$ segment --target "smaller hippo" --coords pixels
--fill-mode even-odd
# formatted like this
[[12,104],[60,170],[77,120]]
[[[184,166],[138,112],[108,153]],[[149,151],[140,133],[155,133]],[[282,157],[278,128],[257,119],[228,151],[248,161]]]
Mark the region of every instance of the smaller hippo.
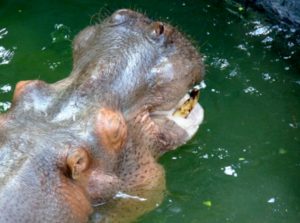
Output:
[[0,116],[0,223],[25,222],[73,223],[96,222],[131,222],[146,212],[152,210],[162,201],[165,188],[164,170],[156,161],[162,154],[183,144],[194,135],[203,119],[203,110],[197,101],[199,89],[195,86],[203,79],[204,67],[199,53],[186,38],[173,27],[166,23],[152,20],[137,12],[122,8],[114,13],[100,24],[87,27],[76,36],[73,42],[73,68],[69,77],[53,84],[48,84],[40,80],[30,81],[20,81],[16,86],[13,98],[13,105],[10,111]]

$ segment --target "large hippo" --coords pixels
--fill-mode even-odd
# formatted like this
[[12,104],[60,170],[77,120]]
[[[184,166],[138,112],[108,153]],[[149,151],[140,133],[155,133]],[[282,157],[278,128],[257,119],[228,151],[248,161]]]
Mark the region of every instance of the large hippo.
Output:
[[165,23],[151,20],[142,14],[126,9],[122,9],[115,12],[100,24],[87,27],[76,36],[73,42],[73,68],[69,77],[53,84],[48,84],[40,80],[28,81],[20,81],[16,86],[13,98],[13,105],[10,111],[0,116],[0,222],[60,222],[129,222],[145,212],[153,208],[161,201],[165,187],[164,170],[157,162],[157,158],[162,154],[183,144],[194,135],[203,119],[203,110],[197,102],[197,89],[192,88],[202,80],[204,73],[202,61],[197,51],[186,38],[173,27]]

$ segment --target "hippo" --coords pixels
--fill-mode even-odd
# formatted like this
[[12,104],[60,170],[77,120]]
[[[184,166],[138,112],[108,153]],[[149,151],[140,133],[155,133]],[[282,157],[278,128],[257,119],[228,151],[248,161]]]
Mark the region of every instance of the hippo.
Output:
[[152,20],[140,13],[127,9],[120,9],[100,23],[83,29],[73,40],[73,65],[71,73],[68,77],[55,83],[49,84],[41,80],[18,81],[14,91],[11,109],[0,116],[0,222],[47,222],[51,223],[116,222],[132,222],[140,216],[156,207],[163,199],[165,188],[164,168],[156,161],[161,155],[187,142],[197,131],[203,119],[203,110],[198,101],[199,90],[197,86],[204,77],[204,66],[199,52],[186,37],[169,24]]

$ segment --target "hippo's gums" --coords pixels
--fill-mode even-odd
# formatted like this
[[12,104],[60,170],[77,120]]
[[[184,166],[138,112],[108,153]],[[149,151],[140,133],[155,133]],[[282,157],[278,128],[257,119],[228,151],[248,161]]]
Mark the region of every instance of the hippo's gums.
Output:
[[153,21],[141,14],[130,10],[123,9],[116,12],[99,24],[87,27],[76,36],[73,45],[73,68],[69,77],[53,84],[48,84],[40,80],[19,82],[15,88],[12,107],[10,111],[0,116],[0,222],[60,222],[129,222],[153,208],[161,201],[165,185],[163,168],[156,161],[160,155],[183,144],[194,135],[203,119],[203,110],[197,102],[197,90],[192,90],[195,85],[201,81],[204,73],[202,61],[197,51],[186,38],[174,28],[166,23]]

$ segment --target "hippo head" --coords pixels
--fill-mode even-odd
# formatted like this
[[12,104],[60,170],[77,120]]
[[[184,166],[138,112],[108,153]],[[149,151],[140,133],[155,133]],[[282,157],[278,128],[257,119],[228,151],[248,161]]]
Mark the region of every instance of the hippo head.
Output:
[[130,10],[123,9],[117,11],[101,23],[86,28],[77,35],[73,43],[73,68],[69,77],[53,84],[48,84],[40,80],[19,82],[16,86],[13,99],[13,105],[8,113],[0,115],[0,222],[87,222],[94,206],[105,203],[114,198],[120,192],[143,190],[151,191],[162,187],[164,175],[161,167],[155,159],[165,152],[181,145],[191,138],[196,131],[203,118],[203,110],[196,100],[197,90],[188,91],[202,80],[204,72],[200,56],[188,40],[173,27],[165,23],[153,21],[141,14]]

